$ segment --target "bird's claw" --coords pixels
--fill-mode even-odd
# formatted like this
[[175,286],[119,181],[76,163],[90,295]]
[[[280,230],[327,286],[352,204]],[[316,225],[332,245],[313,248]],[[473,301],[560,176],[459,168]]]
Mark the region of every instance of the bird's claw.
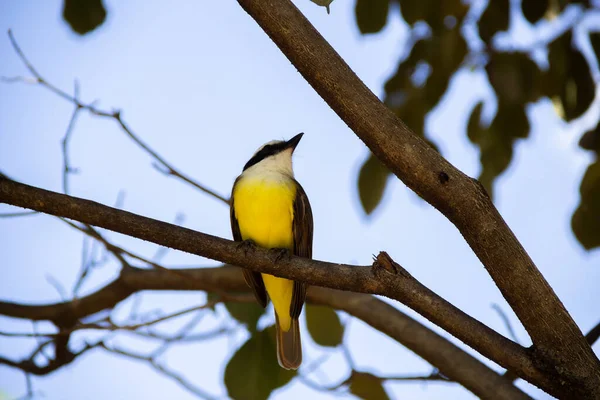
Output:
[[248,239],[241,242],[237,245],[237,248],[243,250],[245,255],[246,257],[248,253],[248,252],[255,249],[256,245],[253,240]]
[[275,260],[275,262],[278,262],[285,258],[290,259],[291,257],[291,253],[289,249],[283,248],[273,248],[269,250],[274,256]]

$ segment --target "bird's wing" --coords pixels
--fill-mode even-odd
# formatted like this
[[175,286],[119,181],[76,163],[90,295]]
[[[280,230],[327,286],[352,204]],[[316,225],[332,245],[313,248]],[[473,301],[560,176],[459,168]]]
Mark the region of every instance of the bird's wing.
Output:
[[[308,198],[302,186],[296,181],[295,182],[297,189],[293,209],[294,209],[293,224],[292,222],[294,245],[293,254],[297,256],[312,258],[313,226],[313,219],[312,212]],[[306,284],[301,282],[294,282],[293,294],[290,309],[290,314],[293,319],[297,319],[302,310],[306,295]]]
[[[242,268],[244,278],[247,284],[252,290],[256,299],[262,307],[266,307],[267,303],[267,295],[262,277],[260,273],[249,270],[245,268]],[[230,215],[230,219],[232,232],[234,241],[242,242],[243,241],[238,222],[235,213],[233,196],[231,196]]]

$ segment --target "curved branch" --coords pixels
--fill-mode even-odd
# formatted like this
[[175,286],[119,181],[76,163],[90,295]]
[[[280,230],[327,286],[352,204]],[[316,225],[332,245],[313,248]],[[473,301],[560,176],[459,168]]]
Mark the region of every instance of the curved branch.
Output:
[[[528,397],[504,378],[467,353],[450,342],[388,304],[370,295],[345,292],[317,287],[311,287],[308,292],[308,301],[315,304],[325,305],[347,312],[404,345],[439,369],[443,375],[461,384],[477,395],[486,398],[514,399]],[[80,319],[108,308],[112,308],[127,297],[124,293],[132,294],[144,290],[201,290],[211,292],[225,291],[238,293],[249,293],[238,267],[228,267],[170,270],[146,270],[135,268],[124,269],[119,278],[91,295],[73,301],[43,305],[17,305],[12,303],[0,302],[0,314],[12,317],[51,321]],[[19,367],[18,362],[10,365]],[[100,304],[97,299],[105,299]]]
[[314,89],[369,148],[400,180],[443,214],[456,226],[484,266],[528,332],[534,344],[534,353],[537,363],[549,374],[558,374],[557,379],[570,383],[570,387],[581,397],[600,398],[600,363],[578,327],[497,210],[480,183],[459,171],[412,131],[368,89],[336,52],[289,0],[237,0],[242,8],[252,17]]
[[139,138],[122,118],[121,111],[115,111],[109,112],[95,107],[93,103],[87,104],[80,101],[77,95],[73,96],[67,93],[46,80],[31,64],[18,44],[11,30],[8,30],[8,36],[15,51],[28,70],[34,77],[32,80],[24,77],[4,78],[0,79],[7,83],[21,82],[41,85],[43,87],[69,102],[75,106],[75,110],[63,141],[64,174],[63,179],[63,185],[66,194],[68,188],[67,181],[67,175],[69,171],[66,148],[68,144],[69,137],[72,131],[74,120],[80,110],[87,110],[93,115],[100,117],[113,119],[120,127],[123,132],[135,143],[156,161],[157,170],[166,175],[176,177],[203,192],[226,204],[229,204],[229,200],[211,189],[199,183],[192,178],[182,173]]
[[[464,313],[422,285],[384,253],[379,256],[373,266],[355,266],[336,264],[292,256],[279,260],[279,255],[264,249],[255,248],[250,251],[240,248],[238,243],[109,207],[95,202],[36,188],[0,177],[0,202],[11,204],[101,227],[168,247],[235,265],[242,265],[252,270],[301,281],[314,285],[350,291],[382,295],[402,302],[452,334],[482,354],[506,368],[512,370],[524,379],[550,392],[556,392],[560,385],[543,374],[533,363],[527,350]],[[24,315],[32,320],[36,317],[27,306],[4,303],[0,310],[3,314],[17,317]],[[58,315],[55,307],[37,314],[39,319],[63,319],[67,315],[79,318],[78,314],[64,310]],[[113,282],[123,299],[131,293],[132,287],[125,279]],[[93,304],[97,311],[107,307],[108,301],[101,292],[97,292]],[[207,290],[202,279],[189,279],[186,284],[189,289]],[[164,284],[168,284],[168,276],[176,280],[189,275],[185,270],[172,270],[164,280]],[[129,276],[129,268],[125,268],[122,276]]]

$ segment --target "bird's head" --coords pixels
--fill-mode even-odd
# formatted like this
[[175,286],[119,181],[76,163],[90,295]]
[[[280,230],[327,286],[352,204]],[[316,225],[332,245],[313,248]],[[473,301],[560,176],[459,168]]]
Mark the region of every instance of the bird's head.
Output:
[[278,171],[293,176],[292,167],[292,155],[295,149],[304,134],[300,133],[287,141],[278,141],[276,140],[268,142],[257,149],[257,150],[244,167],[243,171],[262,170]]

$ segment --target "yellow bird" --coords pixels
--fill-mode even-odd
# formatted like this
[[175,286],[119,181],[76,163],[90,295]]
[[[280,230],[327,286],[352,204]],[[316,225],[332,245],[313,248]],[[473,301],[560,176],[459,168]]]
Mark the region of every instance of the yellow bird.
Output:
[[[231,199],[230,218],[234,241],[251,241],[258,246],[271,249],[289,249],[294,255],[312,258],[313,222],[312,213],[308,198],[302,187],[294,178],[292,163],[292,155],[304,133],[300,133],[288,141],[271,141],[260,147],[245,165],[242,173],[236,180],[233,187]],[[302,353],[298,318],[302,310],[306,294],[306,284],[243,269],[243,273],[247,284],[251,287],[256,298],[264,308],[267,304],[267,293],[274,306],[276,320],[278,361],[281,367],[288,369],[298,369],[302,360]]]

